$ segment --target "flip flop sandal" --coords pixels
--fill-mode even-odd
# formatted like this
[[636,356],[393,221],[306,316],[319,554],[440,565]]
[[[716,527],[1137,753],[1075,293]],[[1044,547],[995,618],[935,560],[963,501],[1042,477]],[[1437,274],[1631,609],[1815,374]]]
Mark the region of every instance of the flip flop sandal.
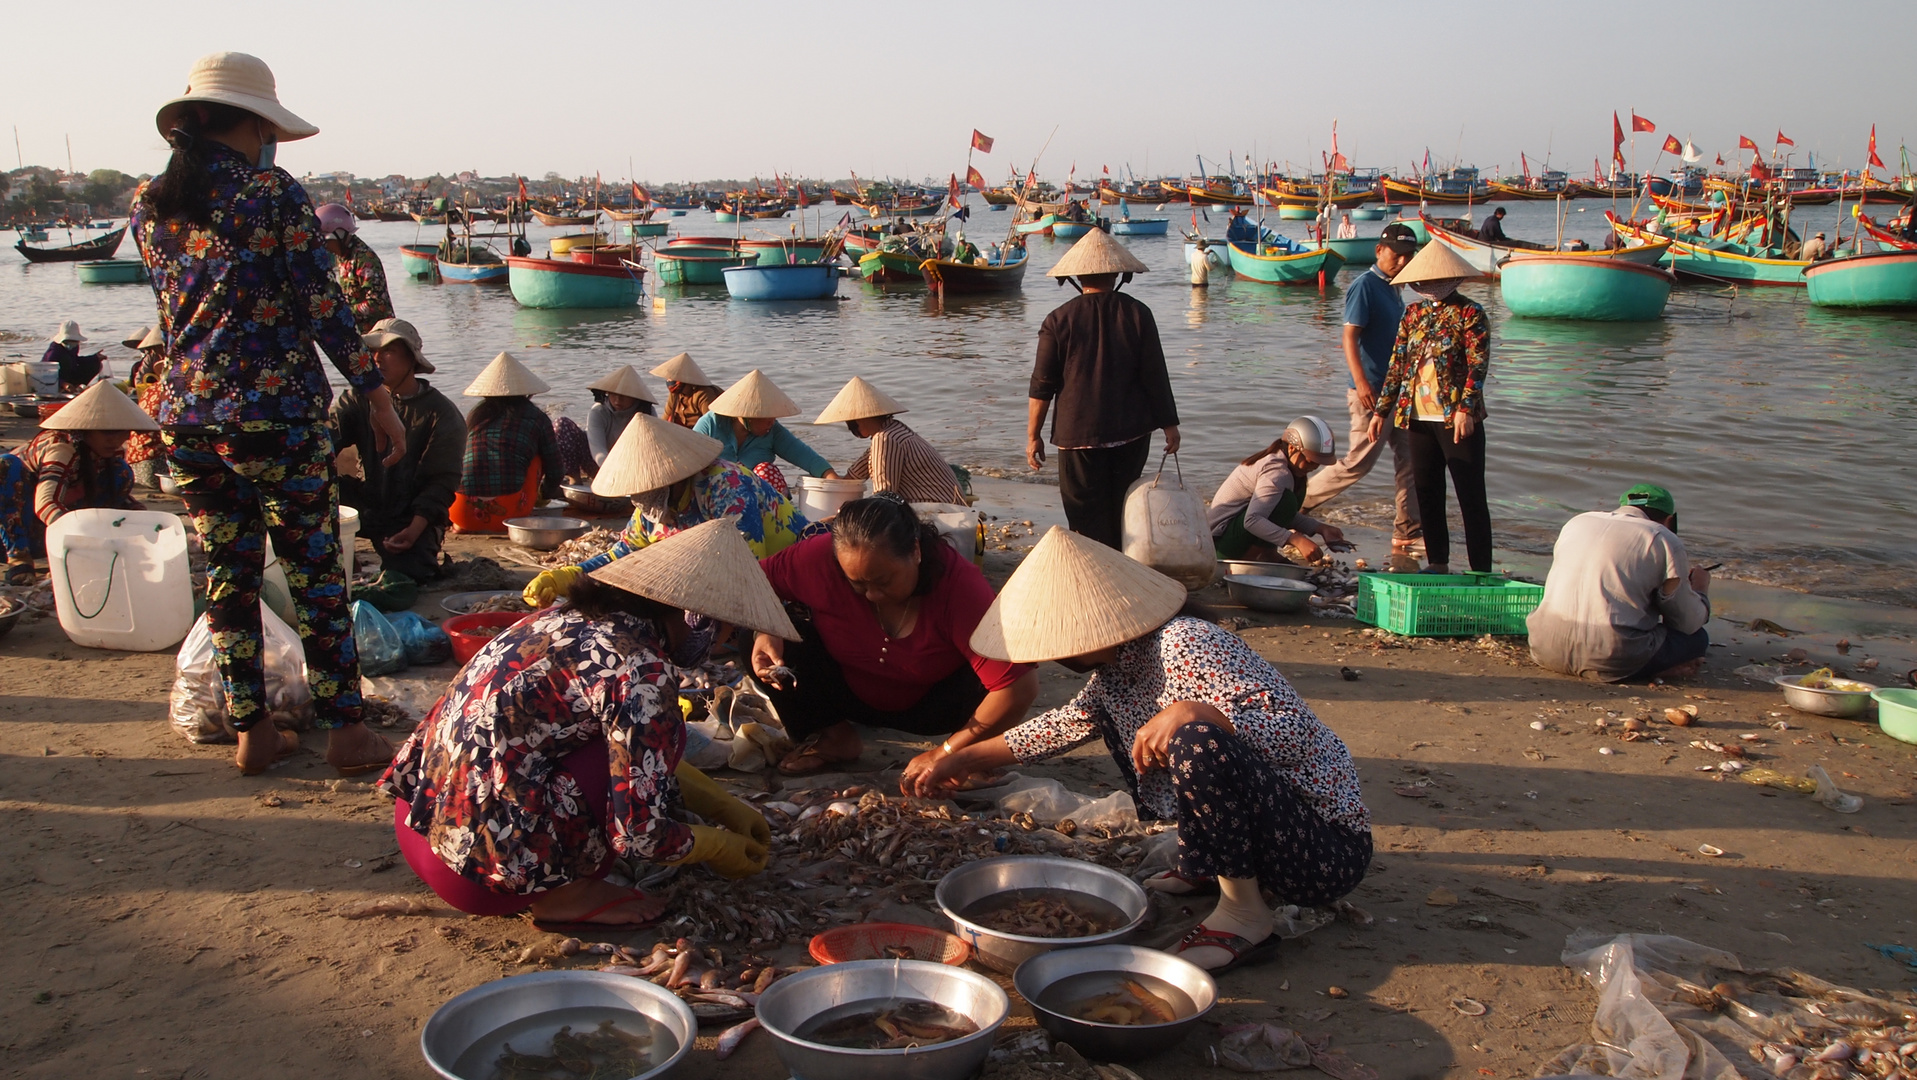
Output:
[[[299,751],[301,746],[298,732],[290,729],[279,729],[280,743],[272,761],[276,762]],[[266,767],[256,768],[248,768],[242,765],[240,768],[243,775],[249,776],[260,775],[266,771]]]
[[629,890],[628,894],[591,910],[576,920],[567,921],[531,920],[533,926],[542,932],[572,934],[638,931],[654,926],[664,919],[666,912],[662,911],[660,915],[648,920],[622,923],[608,923],[591,921],[596,916],[637,900],[648,899],[648,894],[638,890]]
[[855,763],[859,756],[828,758],[817,746],[821,736],[815,735],[808,738],[777,764],[777,771],[783,775],[796,777],[810,775],[826,771],[836,766]]
[[1279,950],[1280,939],[1275,933],[1255,944],[1240,936],[1206,929],[1201,925],[1192,930],[1181,940],[1176,954],[1181,956],[1191,949],[1203,947],[1219,948],[1231,954],[1232,958],[1228,963],[1218,968],[1206,969],[1214,978],[1241,967],[1263,964],[1275,958]]

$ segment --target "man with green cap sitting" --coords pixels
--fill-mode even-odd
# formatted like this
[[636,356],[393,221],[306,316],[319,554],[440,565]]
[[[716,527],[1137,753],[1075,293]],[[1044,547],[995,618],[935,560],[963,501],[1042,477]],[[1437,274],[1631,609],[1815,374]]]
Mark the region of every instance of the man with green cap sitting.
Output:
[[1685,545],[1678,537],[1675,499],[1664,487],[1641,483],[1625,492],[1616,511],[1581,513],[1564,525],[1557,540],[1542,603],[1528,618],[1531,650],[1536,663],[1547,669],[1599,681],[1614,682],[1686,677],[1700,669],[1710,643],[1704,627],[1710,616],[1708,570],[1690,567]]

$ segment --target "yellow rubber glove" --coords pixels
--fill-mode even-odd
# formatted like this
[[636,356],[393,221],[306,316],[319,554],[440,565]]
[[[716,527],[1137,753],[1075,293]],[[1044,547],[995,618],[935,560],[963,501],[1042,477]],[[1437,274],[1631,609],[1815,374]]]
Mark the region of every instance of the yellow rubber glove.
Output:
[[701,825],[691,827],[694,838],[693,846],[686,856],[668,865],[681,866],[703,862],[722,876],[734,879],[749,877],[763,872],[767,864],[769,847],[728,829]]
[[569,566],[543,571],[533,578],[524,589],[522,596],[527,605],[534,608],[542,608],[550,605],[564,596],[571,586],[584,574],[578,566]]
[[682,761],[675,772],[683,798],[688,809],[734,833],[747,837],[763,846],[770,846],[771,831],[762,813],[727,792],[698,768]]

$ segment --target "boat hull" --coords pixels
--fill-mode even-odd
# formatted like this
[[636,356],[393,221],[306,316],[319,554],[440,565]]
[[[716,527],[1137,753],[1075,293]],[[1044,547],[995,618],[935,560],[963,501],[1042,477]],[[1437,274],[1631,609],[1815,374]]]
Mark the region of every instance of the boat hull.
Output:
[[758,265],[785,265],[791,263],[816,263],[823,256],[825,241],[804,240],[800,241],[746,240],[739,245],[744,253],[755,256]]
[[1326,283],[1334,279],[1345,260],[1335,250],[1323,248],[1296,255],[1261,255],[1234,243],[1227,246],[1231,269],[1236,277],[1268,284],[1293,285],[1318,284],[1321,272]]
[[1035,235],[1039,234],[1052,235],[1052,231],[1057,223],[1056,214],[1047,214],[1034,221],[1014,224],[1013,231],[1020,235]]
[[1379,240],[1375,237],[1367,238],[1332,239],[1324,241],[1324,246],[1338,253],[1344,260],[1347,265],[1368,266],[1376,262],[1375,249]]
[[858,264],[862,278],[869,282],[884,284],[895,283],[917,283],[923,280],[919,267],[924,260],[922,256],[906,253],[875,250],[868,252],[859,258]]
[[[1210,241],[1207,246],[1205,254],[1208,267],[1213,271],[1230,271],[1230,262],[1225,243],[1221,241]],[[1187,240],[1183,246],[1184,260],[1183,265],[1189,268],[1196,244]]]
[[1112,221],[1109,230],[1113,235],[1167,235],[1169,228],[1169,218],[1136,218],[1134,219],[1117,219]]
[[1051,234],[1056,238],[1067,239],[1074,239],[1081,238],[1097,228],[1096,223],[1061,221],[1053,222]]
[[761,301],[824,299],[836,295],[839,271],[836,266],[818,263],[791,263],[763,264],[728,267],[722,272],[728,293],[735,299]]
[[[1717,283],[1790,287],[1804,287],[1807,283],[1803,268],[1810,264],[1802,260],[1772,259],[1712,248],[1707,244],[1684,239],[1671,238],[1663,264],[1681,276]],[[1613,226],[1620,236],[1648,243],[1666,240],[1630,224],[1613,219]]]
[[643,269],[623,266],[611,267],[556,260],[511,256],[507,258],[510,287],[516,301],[525,307],[548,309],[615,308],[635,306],[643,293],[642,282]]
[[666,236],[671,226],[666,222],[635,222],[626,226],[625,231],[628,236],[635,239],[640,238]]
[[123,240],[128,227],[123,226],[101,236],[63,247],[47,248],[30,247],[23,239],[15,244],[15,249],[31,263],[77,262],[111,259]]
[[676,246],[654,252],[654,271],[660,283],[670,285],[725,285],[724,269],[756,264],[756,256],[741,253],[729,248],[685,246]]
[[1313,219],[1318,215],[1313,207],[1304,206],[1282,205],[1278,207],[1277,217],[1281,220],[1301,221]]
[[1387,219],[1392,213],[1391,209],[1381,206],[1367,206],[1352,209],[1350,213],[1353,220],[1369,220],[1374,221]]
[[1803,271],[1811,303],[1819,307],[1917,309],[1917,252],[1902,250],[1840,257],[1814,263]]
[[1651,321],[1662,317],[1676,277],[1667,270],[1617,259],[1576,257],[1562,254],[1516,255],[1503,265],[1500,281],[1501,298],[1513,315],[1531,318],[1594,321]]
[[95,284],[115,284],[138,283],[146,278],[145,266],[140,260],[128,259],[107,259],[80,262],[76,268],[78,278],[82,283]]
[[533,208],[530,213],[538,223],[550,227],[569,227],[593,224],[597,218],[598,214],[551,214]]
[[1014,264],[982,266],[945,260],[925,260],[920,266],[921,276],[929,286],[942,295],[962,295],[1019,292],[1030,255],[1022,255]]
[[401,246],[401,268],[405,276],[417,280],[433,280],[437,273],[437,249],[435,245],[412,244]]
[[489,263],[471,264],[455,263],[439,260],[436,264],[441,280],[450,283],[497,285],[509,283],[510,269],[503,263]]
[[1597,250],[1586,252],[1556,252],[1544,247],[1523,247],[1482,241],[1430,218],[1421,218],[1421,224],[1427,234],[1443,243],[1487,278],[1497,278],[1500,274],[1500,267],[1512,257],[1542,254],[1560,255],[1576,259],[1615,259],[1654,267],[1664,258],[1670,247],[1670,241],[1661,239],[1648,240],[1643,246],[1617,250]]
[[569,234],[551,238],[548,242],[551,253],[555,258],[569,253],[574,247],[603,244],[607,237],[595,231],[586,233]]

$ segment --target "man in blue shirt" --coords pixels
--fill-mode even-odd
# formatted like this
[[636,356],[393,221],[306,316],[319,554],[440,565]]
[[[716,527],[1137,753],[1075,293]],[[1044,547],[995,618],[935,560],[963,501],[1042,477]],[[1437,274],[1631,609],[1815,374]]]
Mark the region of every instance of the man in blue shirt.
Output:
[[1373,441],[1368,431],[1377,391],[1384,381],[1404,308],[1399,289],[1389,283],[1418,249],[1417,236],[1409,227],[1395,222],[1384,229],[1375,248],[1376,262],[1347,288],[1342,345],[1350,377],[1347,399],[1351,428],[1347,454],[1339,461],[1310,475],[1304,505],[1307,512],[1339,495],[1370,471],[1389,441],[1394,462],[1395,502],[1391,570],[1418,569],[1413,553],[1422,534],[1414,491],[1409,452],[1403,444],[1403,429],[1388,429],[1384,441]]

